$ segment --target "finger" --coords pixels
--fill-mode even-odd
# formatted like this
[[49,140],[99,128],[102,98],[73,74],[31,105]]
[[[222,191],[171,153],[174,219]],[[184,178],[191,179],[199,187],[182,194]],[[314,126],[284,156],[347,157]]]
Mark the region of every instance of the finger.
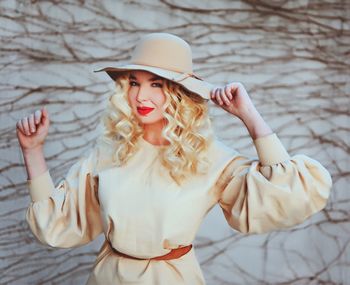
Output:
[[225,88],[225,92],[227,96],[229,99],[230,100],[234,99],[233,98],[233,96],[231,92],[231,88],[230,85],[226,85]]
[[215,91],[216,93],[217,88],[214,88],[211,92],[211,97],[215,104],[216,103],[217,104],[218,103],[215,96]]
[[30,135],[29,128],[28,118],[27,117],[23,117],[25,118],[22,118],[22,125],[24,129],[24,131],[26,135]]
[[216,88],[213,88],[210,93],[210,97],[213,101],[217,100],[215,98],[215,94]]
[[45,107],[43,109],[42,107],[41,113],[42,111],[42,115],[41,120],[44,126],[46,127],[50,125],[49,113]]
[[215,97],[217,101],[220,105],[223,105],[223,102],[221,98],[220,97],[220,89],[222,88],[217,88],[215,92]]
[[222,100],[226,105],[230,105],[230,102],[225,93],[225,89],[223,88],[221,88],[220,93]]
[[35,111],[34,115],[35,119],[35,123],[36,125],[40,123],[42,114],[41,110],[36,110],[38,111]]
[[48,112],[46,108],[47,107],[43,107],[42,109],[42,113],[44,117],[48,117]]
[[231,93],[234,95],[236,94],[240,86],[241,86],[243,85],[239,82],[234,82],[230,84]]
[[30,114],[29,119],[28,117],[29,124],[29,128],[31,133],[35,133],[36,131],[35,121],[34,118],[34,114]]
[[42,111],[42,121],[44,125],[47,124],[48,124],[49,120],[49,115],[47,110],[46,107],[43,107],[41,111]]
[[22,121],[20,120],[16,122],[18,123],[16,124],[17,128],[21,131],[21,133],[25,134],[25,133],[24,129],[22,125]]

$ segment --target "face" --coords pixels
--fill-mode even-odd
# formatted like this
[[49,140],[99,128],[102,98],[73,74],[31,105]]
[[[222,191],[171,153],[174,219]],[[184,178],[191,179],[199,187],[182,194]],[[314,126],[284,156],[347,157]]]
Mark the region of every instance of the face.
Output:
[[129,80],[129,89],[128,96],[129,102],[133,112],[142,124],[151,124],[162,123],[164,119],[163,113],[163,109],[166,98],[164,93],[162,89],[163,84],[163,80],[158,76],[152,73],[145,71],[134,71],[130,73]]

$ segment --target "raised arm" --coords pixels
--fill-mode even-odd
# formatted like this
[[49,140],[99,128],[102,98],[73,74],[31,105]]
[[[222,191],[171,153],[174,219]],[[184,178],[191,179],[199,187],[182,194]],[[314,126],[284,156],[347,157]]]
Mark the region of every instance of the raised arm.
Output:
[[96,148],[92,149],[89,153],[82,156],[71,167],[63,180],[55,186],[52,179],[46,164],[43,152],[44,141],[48,133],[49,121],[47,110],[43,109],[22,119],[17,122],[17,135],[23,154],[26,168],[28,176],[27,180],[29,192],[32,200],[29,205],[26,214],[26,219],[33,234],[42,243],[54,247],[60,247],[64,248],[80,246],[89,242],[103,231],[98,194],[98,177],[95,172],[96,166],[98,164],[100,151]]
[[294,226],[304,221],[309,217],[325,207],[332,187],[332,178],[328,171],[316,160],[302,154],[290,156],[277,136],[262,118],[250,99],[242,83],[232,83],[213,90],[211,98],[217,104],[227,111],[242,120],[252,138],[257,151],[258,157],[250,157],[240,154],[236,154],[225,168],[217,182],[218,202],[222,209],[229,226],[243,233],[262,233]]

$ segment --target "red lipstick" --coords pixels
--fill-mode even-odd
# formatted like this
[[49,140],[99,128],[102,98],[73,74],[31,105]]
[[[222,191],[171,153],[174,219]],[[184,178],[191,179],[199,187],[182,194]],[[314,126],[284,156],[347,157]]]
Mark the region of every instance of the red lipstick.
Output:
[[144,107],[137,107],[137,110],[139,114],[144,116],[145,115],[146,115],[152,111],[154,110],[154,108]]

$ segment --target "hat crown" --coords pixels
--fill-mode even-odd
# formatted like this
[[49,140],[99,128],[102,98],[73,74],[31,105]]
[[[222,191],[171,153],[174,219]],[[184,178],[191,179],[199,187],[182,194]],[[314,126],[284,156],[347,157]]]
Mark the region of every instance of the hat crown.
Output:
[[192,54],[191,47],[186,41],[175,35],[167,33],[151,33],[143,36],[135,47],[132,54],[131,63],[135,64],[151,66],[182,73],[193,73]]

